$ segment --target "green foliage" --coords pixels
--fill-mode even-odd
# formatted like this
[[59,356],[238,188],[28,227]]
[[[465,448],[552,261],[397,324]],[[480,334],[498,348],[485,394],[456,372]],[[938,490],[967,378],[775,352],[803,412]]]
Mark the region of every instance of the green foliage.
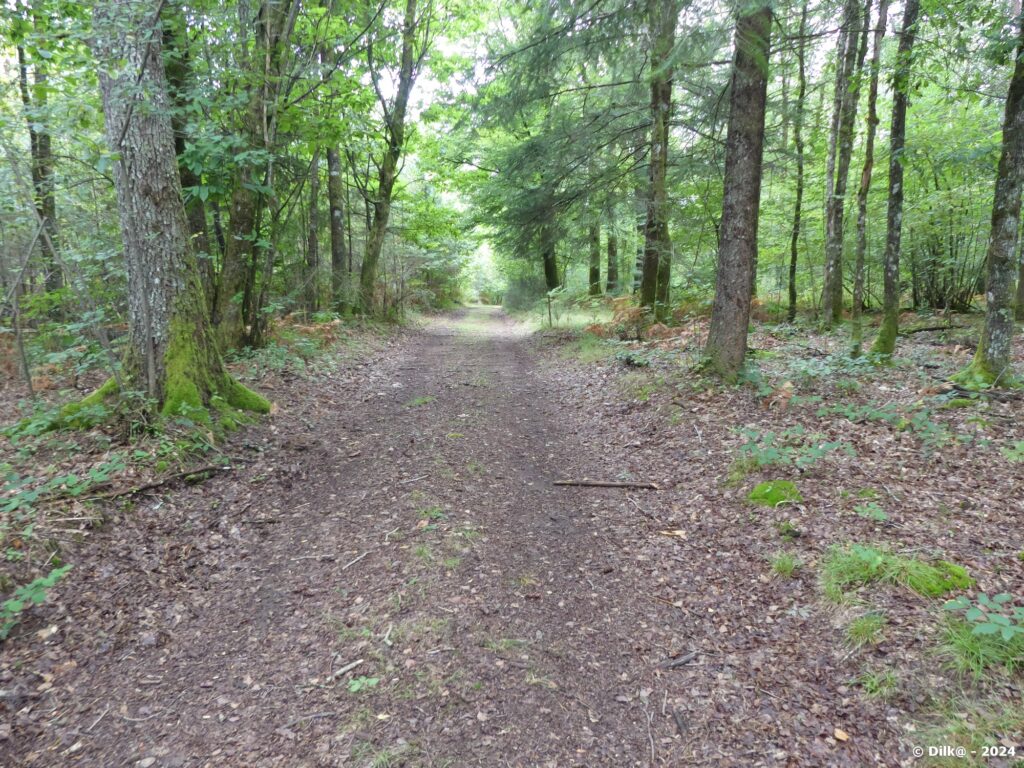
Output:
[[414,408],[429,404],[436,400],[435,396],[426,395],[422,396],[419,396],[410,400],[404,404],[404,407],[409,408]]
[[948,601],[944,607],[947,611],[962,612],[966,621],[971,625],[973,634],[981,636],[997,636],[1007,643],[1011,643],[1016,639],[1021,640],[1020,649],[1024,649],[1024,605],[1010,593],[1001,593],[990,597],[985,593],[980,593],[974,603],[964,596]]
[[379,685],[380,679],[376,677],[358,676],[349,680],[348,685],[348,689],[350,693],[357,694],[371,689]]
[[847,639],[853,647],[858,648],[868,645],[876,645],[880,642],[883,629],[887,623],[886,615],[879,613],[868,613],[853,620],[847,628]]
[[6,639],[15,626],[20,622],[23,612],[31,606],[42,604],[47,598],[49,591],[73,568],[69,563],[52,569],[46,576],[38,578],[31,582],[15,590],[13,597],[0,605],[0,640]]
[[863,673],[857,678],[857,683],[869,698],[889,699],[895,696],[899,688],[899,679],[896,673],[890,669],[882,669],[880,670],[870,670]]
[[774,574],[779,577],[785,579],[789,579],[793,577],[797,569],[801,566],[801,562],[795,555],[785,552],[779,552],[771,558],[771,567]]
[[764,481],[755,486],[748,494],[747,499],[752,503],[773,508],[785,503],[798,503],[804,501],[794,482],[786,480]]
[[1000,448],[1001,453],[1010,461],[1017,463],[1024,462],[1024,441],[1018,441],[1010,446],[1005,446]]
[[892,553],[884,548],[853,544],[844,547],[832,547],[822,562],[822,585],[827,597],[838,602],[843,601],[849,592],[855,588],[878,582],[902,585],[923,596],[937,598],[955,590],[967,588],[973,583],[964,568],[944,560],[925,561],[915,557],[907,557]]
[[883,522],[887,520],[888,515],[877,502],[870,501],[863,504],[854,506],[854,511],[859,515],[873,520],[877,522]]
[[749,460],[755,467],[762,468],[772,466],[794,466],[805,469],[815,465],[832,452],[840,451],[849,456],[856,456],[853,449],[847,442],[823,440],[821,435],[808,434],[802,426],[798,425],[777,433],[770,431],[763,433],[757,430],[744,428],[738,431],[748,440],[739,447],[740,461]]

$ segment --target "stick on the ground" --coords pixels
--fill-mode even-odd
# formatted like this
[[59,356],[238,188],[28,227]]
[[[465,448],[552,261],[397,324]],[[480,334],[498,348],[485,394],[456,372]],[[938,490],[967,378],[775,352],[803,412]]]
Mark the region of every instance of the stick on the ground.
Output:
[[210,465],[175,473],[161,479],[132,488],[116,490],[104,493],[91,495],[85,498],[89,500],[96,500],[135,495],[150,490],[164,486],[181,479],[209,472],[231,470],[230,466],[216,465]]
[[652,482],[628,482],[606,481],[584,479],[580,480],[574,480],[554,481],[553,485],[560,486],[572,486],[591,487],[614,488],[639,489],[661,490],[660,486]]
[[658,669],[673,669],[684,665],[695,659],[698,655],[698,651],[694,651],[678,656],[666,659],[658,664]]

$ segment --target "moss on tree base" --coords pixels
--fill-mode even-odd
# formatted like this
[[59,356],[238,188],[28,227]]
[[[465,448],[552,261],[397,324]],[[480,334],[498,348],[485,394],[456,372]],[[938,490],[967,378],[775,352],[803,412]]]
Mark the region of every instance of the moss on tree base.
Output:
[[1009,370],[993,371],[985,363],[980,351],[968,366],[949,379],[954,383],[967,390],[978,391],[998,386],[1006,388],[1021,388],[1024,384],[1021,380],[1011,374]]

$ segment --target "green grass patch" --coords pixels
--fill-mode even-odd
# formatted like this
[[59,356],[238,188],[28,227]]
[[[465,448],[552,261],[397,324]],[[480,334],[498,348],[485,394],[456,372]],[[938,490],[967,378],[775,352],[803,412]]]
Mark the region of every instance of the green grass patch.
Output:
[[428,395],[417,397],[405,403],[404,407],[410,408],[419,407],[434,402],[437,398],[433,396]]
[[827,597],[841,603],[849,592],[859,587],[874,583],[885,583],[905,586],[923,596],[937,598],[953,591],[969,587],[973,582],[964,568],[944,560],[927,561],[914,557],[900,556],[880,547],[853,544],[843,547],[833,547],[824,559],[822,566],[822,586]]
[[888,621],[882,613],[869,613],[853,620],[847,628],[847,639],[853,647],[858,648],[868,645],[876,645],[880,642],[883,630]]
[[857,678],[856,683],[868,697],[886,700],[894,697],[899,690],[899,678],[892,669],[874,669],[865,671]]
[[563,358],[575,360],[582,363],[589,364],[607,361],[613,357],[615,353],[613,347],[605,340],[595,335],[588,333],[582,333],[574,340],[565,345],[559,353]]
[[798,503],[804,500],[793,482],[786,480],[774,480],[760,483],[749,492],[747,498],[752,503],[773,508],[784,503]]
[[793,577],[795,573],[801,565],[800,561],[797,557],[790,553],[784,552],[779,552],[771,558],[771,568],[773,573],[777,576],[784,579],[789,579]]
[[1015,634],[1007,639],[1000,634],[980,634],[975,631],[975,624],[954,617],[948,621],[944,631],[944,636],[941,648],[951,667],[962,674],[966,674],[976,679],[982,679],[991,669],[1003,667],[1012,672],[1024,669],[1024,634]]

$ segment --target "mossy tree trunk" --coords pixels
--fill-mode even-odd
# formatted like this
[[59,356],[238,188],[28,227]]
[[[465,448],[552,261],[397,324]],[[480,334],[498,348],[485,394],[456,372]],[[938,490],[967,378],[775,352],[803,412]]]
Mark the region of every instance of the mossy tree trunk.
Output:
[[898,330],[898,319],[900,295],[900,256],[904,192],[903,169],[907,109],[909,101],[911,66],[916,27],[920,8],[920,0],[907,0],[904,10],[903,24],[899,39],[896,65],[893,77],[893,102],[890,135],[890,148],[886,243],[884,261],[884,282],[883,319],[877,336],[872,347],[872,353],[883,358],[890,357],[894,351]]
[[[97,6],[94,16],[94,40],[108,143],[120,159],[115,166],[115,183],[128,280],[128,344],[122,380],[127,388],[144,391],[163,415],[183,415],[198,423],[211,424],[210,408],[228,420],[233,409],[266,412],[270,404],[235,381],[225,370],[209,327],[209,315],[183,203],[162,57],[158,9],[163,7],[154,0],[112,0]],[[64,415],[73,422],[76,411],[113,393],[116,387],[109,383]]]
[[771,23],[771,8],[765,5],[746,10],[738,17],[735,35],[735,52],[730,89],[730,108],[726,146],[723,200],[716,279],[716,288],[706,352],[709,367],[727,380],[735,380],[743,364],[745,354],[751,303],[753,266],[756,252],[763,150]]
[[553,222],[545,222],[539,229],[539,240],[545,279],[545,284],[548,291],[556,290],[561,284],[556,257],[556,243]]
[[986,295],[986,317],[974,361],[953,379],[967,386],[978,387],[1017,383],[1010,371],[1014,320],[1014,279],[1018,270],[1016,256],[1020,221],[1022,174],[1024,170],[1024,25],[1017,19],[1019,27],[1014,69],[1007,97],[1003,124],[1001,153],[997,173],[987,253]]
[[867,246],[867,204],[873,173],[875,137],[879,120],[877,113],[877,100],[882,44],[886,28],[888,13],[888,0],[879,0],[878,17],[874,31],[872,59],[870,65],[870,79],[867,108],[866,131],[864,150],[864,159],[857,197],[856,248],[852,314],[852,354],[855,358],[861,354],[863,328],[862,313],[864,300],[865,262]]
[[642,306],[654,308],[660,298],[667,302],[671,257],[668,224],[667,175],[669,127],[672,110],[672,83],[673,71],[671,55],[675,42],[675,31],[678,15],[677,0],[647,0],[647,13],[651,52],[651,73],[650,92],[651,126],[649,160],[649,178],[640,302]]
[[307,314],[319,311],[319,274],[320,270],[319,247],[319,229],[320,157],[319,148],[315,148],[313,152],[310,168],[309,183],[309,205],[304,272],[304,301]]

